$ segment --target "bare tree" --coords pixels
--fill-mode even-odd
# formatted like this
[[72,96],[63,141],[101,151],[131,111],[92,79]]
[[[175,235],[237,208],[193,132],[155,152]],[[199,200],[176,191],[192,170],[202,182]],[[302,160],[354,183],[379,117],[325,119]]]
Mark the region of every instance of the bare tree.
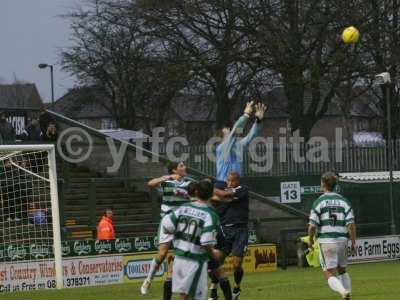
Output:
[[[400,138],[400,120],[398,117],[400,114],[400,85],[398,80],[400,75],[400,50],[398,46],[400,41],[400,25],[399,21],[400,9],[400,0],[372,0],[366,2],[360,7],[357,6],[353,13],[353,18],[359,19],[360,28],[362,35],[361,43],[362,57],[364,64],[369,66],[370,71],[367,78],[372,82],[375,75],[382,72],[389,72],[393,83],[388,88],[382,86],[380,92],[375,93],[379,100],[378,105],[380,109],[384,114],[386,120],[387,105],[386,98],[388,92],[391,102],[392,128],[393,138]],[[371,89],[376,92],[378,88]]]
[[[260,62],[281,78],[279,83],[283,85],[288,101],[287,107],[292,131],[300,130],[300,134],[308,140],[311,130],[316,122],[323,117],[342,82],[360,76],[351,71],[359,64],[359,60],[356,49],[343,45],[340,40],[340,32],[343,27],[340,18],[340,8],[335,1],[328,1],[314,0],[310,1],[296,0],[281,0],[275,1],[255,0],[253,1],[241,1],[242,24],[241,28],[258,47]],[[307,93],[311,97],[305,97]]]
[[252,83],[256,75],[262,71],[261,65],[248,58],[253,54],[250,50],[251,44],[245,33],[237,30],[240,20],[235,1],[217,0],[167,1],[147,1],[140,1],[145,17],[146,23],[151,29],[152,34],[181,50],[183,60],[190,66],[193,81],[204,90],[208,91],[213,96],[216,109],[217,127],[223,125],[231,116],[234,111],[234,106],[239,105],[243,98],[254,95]]
[[161,44],[145,32],[142,19],[135,5],[131,1],[125,0],[116,1],[108,0],[88,0],[85,8],[79,8],[65,16],[71,22],[73,46],[63,51],[61,55],[64,68],[76,76],[83,85],[95,85],[103,87],[110,100],[110,107],[120,127],[132,129],[137,129],[140,120],[144,122],[145,128],[148,132],[152,126],[162,124],[165,110],[172,98],[185,84],[186,71],[181,63],[175,63],[176,57],[179,53],[172,48]]

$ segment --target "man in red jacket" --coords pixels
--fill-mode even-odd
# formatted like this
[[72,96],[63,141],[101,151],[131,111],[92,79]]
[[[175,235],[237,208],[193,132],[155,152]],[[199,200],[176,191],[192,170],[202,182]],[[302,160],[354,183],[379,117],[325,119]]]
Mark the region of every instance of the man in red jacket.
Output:
[[112,221],[113,213],[111,209],[107,209],[104,214],[99,223],[97,227],[97,240],[114,240],[115,238],[115,233],[114,226]]

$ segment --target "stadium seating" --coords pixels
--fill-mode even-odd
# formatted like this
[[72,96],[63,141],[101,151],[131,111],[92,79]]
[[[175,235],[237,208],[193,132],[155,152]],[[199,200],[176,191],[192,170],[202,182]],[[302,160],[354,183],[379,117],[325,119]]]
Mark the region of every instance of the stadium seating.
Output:
[[[136,191],[133,189],[127,189],[122,182],[103,182],[97,184],[96,191],[96,220],[98,221],[106,208],[112,208],[114,213],[114,225],[116,225],[118,237],[129,237],[155,234],[156,230],[155,226],[151,225],[142,227],[128,226],[121,226],[128,224],[130,225],[152,223],[152,208],[148,192],[140,191]],[[95,173],[84,167],[71,165],[69,172],[69,186],[65,191],[64,202],[65,226],[70,234],[66,237],[74,239],[88,239],[93,238],[93,232],[96,230],[90,226],[89,199],[89,183],[91,178],[100,178],[101,175]],[[58,158],[58,175],[63,174],[62,166],[64,166]]]

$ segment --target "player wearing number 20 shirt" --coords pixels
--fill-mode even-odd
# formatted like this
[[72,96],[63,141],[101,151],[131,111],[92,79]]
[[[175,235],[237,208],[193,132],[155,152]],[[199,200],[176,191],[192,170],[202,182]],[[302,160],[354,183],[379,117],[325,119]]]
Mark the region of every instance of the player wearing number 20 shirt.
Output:
[[[174,234],[174,238],[175,258],[173,268],[173,273],[172,288],[174,293],[181,294],[181,299],[189,299],[201,300],[206,298],[207,294],[207,262],[210,256],[218,259],[223,255],[218,250],[212,249],[216,242],[217,229],[219,225],[219,219],[213,208],[209,206],[207,202],[213,195],[213,185],[208,181],[203,180],[196,184],[196,193],[198,200],[191,203],[184,204],[163,218],[162,223],[162,230],[168,234]],[[218,258],[214,256],[218,254]]]

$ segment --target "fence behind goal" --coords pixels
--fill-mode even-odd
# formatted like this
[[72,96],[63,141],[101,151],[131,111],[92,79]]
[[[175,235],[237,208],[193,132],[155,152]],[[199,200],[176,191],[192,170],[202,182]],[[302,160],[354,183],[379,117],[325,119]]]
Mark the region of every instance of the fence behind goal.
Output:
[[[2,286],[13,286],[17,291],[18,283],[23,281],[28,276],[34,276],[29,271],[28,265],[37,264],[42,267],[51,279],[47,282],[39,283],[39,288],[44,284],[43,288],[55,287],[59,288],[63,287],[60,229],[56,170],[54,145],[9,145],[0,147],[0,271],[6,274],[1,282]],[[19,273],[7,274],[7,268],[12,262],[14,266],[17,262]]]

